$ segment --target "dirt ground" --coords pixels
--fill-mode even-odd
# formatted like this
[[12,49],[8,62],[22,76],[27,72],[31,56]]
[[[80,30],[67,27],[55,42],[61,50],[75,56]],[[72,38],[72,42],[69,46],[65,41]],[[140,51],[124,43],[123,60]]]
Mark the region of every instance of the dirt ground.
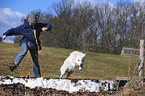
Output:
[[68,93],[68,92],[61,90],[63,91],[59,91],[54,89],[48,88],[50,89],[43,88],[37,87],[39,88],[32,89],[28,88],[21,84],[14,84],[12,85],[6,85],[8,86],[4,85],[1,85],[0,88],[0,96],[4,96],[8,95],[13,96],[112,96],[116,94],[116,91],[104,91],[102,90],[101,92],[97,93],[88,92],[86,91],[84,92],[80,90],[79,92],[72,93]]

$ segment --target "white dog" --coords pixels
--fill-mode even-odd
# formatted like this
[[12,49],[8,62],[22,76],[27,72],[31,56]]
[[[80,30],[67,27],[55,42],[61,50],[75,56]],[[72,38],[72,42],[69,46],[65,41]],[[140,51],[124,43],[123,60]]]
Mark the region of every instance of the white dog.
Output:
[[67,79],[75,70],[76,69],[82,70],[81,69],[83,68],[85,60],[85,55],[87,55],[83,53],[78,51],[73,51],[69,56],[64,62],[60,69],[61,74],[60,77],[61,79],[66,72],[67,74]]

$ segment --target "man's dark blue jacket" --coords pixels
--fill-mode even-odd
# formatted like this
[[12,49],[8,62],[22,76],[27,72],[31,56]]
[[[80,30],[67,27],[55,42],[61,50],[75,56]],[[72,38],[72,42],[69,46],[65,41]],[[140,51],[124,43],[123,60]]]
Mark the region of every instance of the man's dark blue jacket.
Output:
[[[3,34],[4,35],[8,36],[15,35],[23,35],[23,37],[21,41],[20,42],[21,45],[23,42],[27,42],[25,43],[30,42],[36,44],[37,42],[39,46],[41,42],[40,42],[39,38],[40,34],[42,31],[42,29],[40,28],[47,27],[49,32],[49,30],[51,30],[52,25],[51,27],[50,23],[37,23],[34,27],[34,28],[30,25],[28,23],[24,23],[24,24],[19,26],[16,28],[14,28],[10,29]],[[36,35],[34,31],[34,30],[36,30]]]

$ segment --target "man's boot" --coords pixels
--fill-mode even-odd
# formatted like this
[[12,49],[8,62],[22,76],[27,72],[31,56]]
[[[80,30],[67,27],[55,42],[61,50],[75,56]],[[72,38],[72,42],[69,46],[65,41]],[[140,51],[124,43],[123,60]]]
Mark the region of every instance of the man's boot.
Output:
[[13,73],[14,68],[15,70],[17,66],[16,65],[18,64],[13,63],[13,65],[10,65],[9,68]]

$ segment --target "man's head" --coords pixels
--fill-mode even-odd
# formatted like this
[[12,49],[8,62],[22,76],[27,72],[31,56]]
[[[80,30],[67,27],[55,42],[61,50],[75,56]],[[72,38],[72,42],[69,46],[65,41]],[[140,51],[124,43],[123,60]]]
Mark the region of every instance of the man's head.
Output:
[[28,22],[32,24],[36,24],[37,23],[37,19],[35,15],[33,14],[31,14],[28,19]]

